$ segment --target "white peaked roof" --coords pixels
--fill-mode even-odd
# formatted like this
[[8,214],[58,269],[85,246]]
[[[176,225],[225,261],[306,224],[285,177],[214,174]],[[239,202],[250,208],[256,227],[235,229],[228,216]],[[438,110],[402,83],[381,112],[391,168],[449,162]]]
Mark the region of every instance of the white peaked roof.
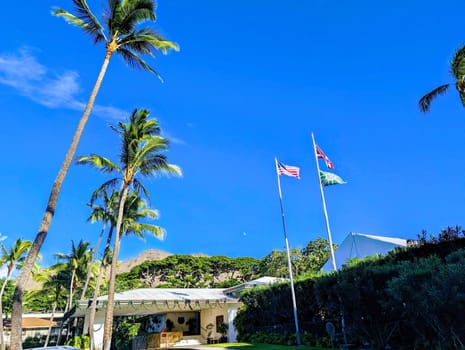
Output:
[[[350,259],[355,258],[362,258],[379,254],[385,255],[384,254],[397,247],[407,247],[407,240],[398,238],[389,237],[372,235],[357,233],[349,233],[349,235],[344,239],[335,252],[336,267],[339,269]],[[329,272],[333,270],[331,256],[322,268],[322,272]]]

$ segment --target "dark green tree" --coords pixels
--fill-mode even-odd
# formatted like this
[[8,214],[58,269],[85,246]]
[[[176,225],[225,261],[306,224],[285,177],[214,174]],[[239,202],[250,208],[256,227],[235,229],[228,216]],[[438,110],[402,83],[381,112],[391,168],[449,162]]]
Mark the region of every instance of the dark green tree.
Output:
[[[304,263],[306,267],[306,272],[319,272],[330,256],[330,248],[328,240],[320,237],[319,236],[316,240],[310,241],[307,245],[302,251]],[[335,250],[338,246],[333,245]]]

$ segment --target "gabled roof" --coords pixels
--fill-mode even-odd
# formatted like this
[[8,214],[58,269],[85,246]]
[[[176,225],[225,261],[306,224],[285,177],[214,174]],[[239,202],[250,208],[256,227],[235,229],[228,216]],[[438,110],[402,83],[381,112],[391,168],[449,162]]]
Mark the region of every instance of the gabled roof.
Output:
[[[344,239],[335,252],[336,267],[339,269],[349,260],[355,258],[362,258],[379,254],[383,255],[397,247],[407,247],[407,240],[398,238],[372,235],[357,233],[349,233],[347,237]],[[329,272],[333,270],[331,256],[322,268],[322,272]]]

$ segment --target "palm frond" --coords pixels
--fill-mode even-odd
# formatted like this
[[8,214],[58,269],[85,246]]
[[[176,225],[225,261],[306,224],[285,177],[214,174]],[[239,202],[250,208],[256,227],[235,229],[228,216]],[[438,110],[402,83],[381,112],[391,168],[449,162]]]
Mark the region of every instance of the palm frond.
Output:
[[143,163],[140,167],[140,173],[145,176],[149,175],[158,170],[164,168],[167,164],[167,156],[163,154],[159,153],[155,154],[154,154],[149,157],[145,158]]
[[183,176],[182,169],[177,165],[171,164],[167,164],[166,168],[162,170],[164,171],[163,172],[171,175],[181,177]]
[[462,79],[465,74],[465,46],[463,46],[456,51],[451,61],[451,72],[456,79],[458,80]]
[[91,36],[93,37],[95,43],[106,39],[104,33],[103,28],[97,19],[90,10],[85,0],[73,0],[77,14],[75,15],[63,9],[59,8],[54,8],[51,13],[56,16],[61,17],[68,23],[78,27],[82,29]]
[[118,20],[121,16],[119,12],[120,12],[120,6],[121,0],[108,0],[109,7],[107,12],[103,17],[108,29],[109,34],[110,38],[113,38],[117,31],[119,21]]
[[130,226],[126,232],[126,234],[132,233],[133,234],[144,241],[145,241],[144,235],[145,233],[150,234],[155,237],[161,240],[164,240],[166,236],[166,231],[161,227],[156,225],[141,223],[136,223]]
[[465,93],[461,92],[459,92],[459,96],[463,106],[465,107]]
[[140,173],[145,176],[155,176],[160,174],[161,175],[170,175],[178,177],[182,177],[183,176],[182,171],[180,167],[176,165],[167,163],[163,163],[154,164],[150,167],[148,166],[143,169],[141,169]]
[[419,101],[419,107],[420,111],[425,113],[429,111],[431,102],[438,96],[441,95],[445,94],[445,93],[450,86],[450,84],[445,84],[431,91],[427,94],[422,97]]
[[111,159],[94,154],[92,154],[88,156],[81,156],[77,158],[76,162],[77,164],[81,164],[90,165],[99,169],[103,172],[106,173],[110,173],[115,171],[119,171],[120,169],[118,165],[110,160]]
[[150,202],[150,195],[148,191],[144,185],[136,178],[134,178],[132,184],[134,189],[139,192],[142,192],[147,201]]
[[153,0],[131,0],[129,1],[123,1],[119,7],[118,18],[118,32],[125,34],[134,31],[138,24],[145,21],[156,21],[155,9],[155,5]]
[[122,47],[120,47],[117,51],[118,55],[119,53],[123,59],[130,67],[138,69],[142,69],[147,71],[153,74],[162,82],[164,81],[160,74],[151,67],[141,58],[138,55],[131,51]]
[[142,218],[157,219],[159,218],[159,211],[155,209],[146,208],[142,208],[138,213],[138,217]]
[[132,32],[125,36],[123,36],[118,40],[118,44],[125,48],[138,53],[150,54],[152,55],[159,51],[164,54],[168,54],[169,50],[180,51],[179,46],[177,43],[167,40],[147,26],[137,31]]
[[91,196],[90,200],[90,204],[93,204],[98,198],[102,198],[108,190],[113,189],[115,189],[120,180],[118,178],[114,178],[112,179],[107,181],[103,184],[97,189],[95,190]]

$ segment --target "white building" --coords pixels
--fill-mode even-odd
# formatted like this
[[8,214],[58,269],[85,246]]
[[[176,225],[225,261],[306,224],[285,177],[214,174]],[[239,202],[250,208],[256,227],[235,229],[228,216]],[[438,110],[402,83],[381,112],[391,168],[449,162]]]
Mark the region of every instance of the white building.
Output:
[[[240,305],[238,294],[240,290],[258,285],[269,284],[281,280],[267,277],[227,289],[221,288],[155,288],[137,289],[115,294],[115,302],[114,317],[121,316],[134,316],[142,323],[146,332],[151,333],[146,339],[139,339],[146,344],[141,344],[140,348],[155,348],[218,342],[225,334],[229,342],[236,342],[236,332],[233,323]],[[98,297],[97,311],[94,324],[94,336],[96,348],[102,348],[103,340],[103,327],[106,308],[107,296]],[[84,330],[88,330],[88,321],[90,310],[90,302],[81,301],[73,317],[84,317]],[[227,325],[227,334],[220,328],[223,323]]]

